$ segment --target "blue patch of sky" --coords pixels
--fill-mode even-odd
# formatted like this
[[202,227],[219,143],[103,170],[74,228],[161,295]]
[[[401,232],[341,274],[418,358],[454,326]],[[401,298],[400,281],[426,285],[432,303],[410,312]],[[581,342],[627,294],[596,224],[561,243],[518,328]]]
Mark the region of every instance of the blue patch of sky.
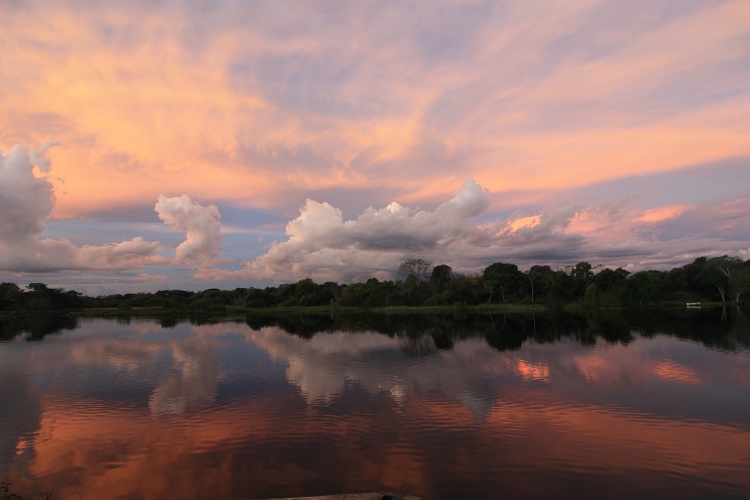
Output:
[[[747,198],[747,190],[746,186],[750,185],[750,157],[742,157],[687,167],[679,170],[616,179],[590,185],[557,191],[549,191],[537,201],[514,204],[512,208],[499,210],[488,210],[472,220],[477,223],[485,223],[505,220],[519,212],[522,217],[536,215],[547,210],[570,205],[579,205],[583,208],[601,204],[623,204],[644,210],[669,205],[697,205],[703,208],[738,199]],[[523,196],[524,191],[493,192],[490,197]],[[748,216],[740,211],[732,215],[738,218]],[[537,198],[534,191],[529,191],[528,196]]]
[[238,269],[243,267],[245,261],[257,258],[257,257],[266,253],[270,247],[273,241],[285,241],[287,237],[282,230],[273,232],[233,233],[228,233],[222,234],[222,241],[220,253],[220,257],[235,259],[235,263],[221,265],[222,268],[231,269]]
[[701,204],[738,198],[747,197],[747,188],[750,184],[750,156],[708,163],[660,173],[623,178],[549,194],[556,199],[563,197],[570,200],[585,200],[587,204],[591,202],[613,202],[634,196],[634,204],[643,208],[651,208],[673,204]]
[[689,211],[676,218],[661,222],[658,227],[650,232],[654,239],[665,241],[683,238],[714,238],[724,241],[737,241],[742,249],[748,248],[748,234],[750,234],[750,201],[745,201],[740,208],[740,212],[734,215],[732,220],[718,216],[710,209],[715,207],[709,207],[705,210]]
[[148,223],[107,221],[94,219],[79,219],[77,220],[49,220],[45,222],[45,228],[41,235],[42,239],[48,238],[55,239],[66,238],[76,246],[89,245],[102,245],[112,243],[119,243],[137,237],[142,237],[147,241],[158,241],[167,246],[175,246],[184,240],[184,233],[175,231],[161,222]]
[[[185,233],[173,229],[161,221],[153,210],[132,209],[115,211],[98,214],[92,219],[79,219],[47,220],[41,238],[61,239],[66,238],[76,245],[100,245],[125,241],[137,237],[142,237],[147,241],[157,241],[168,247],[175,247],[185,240]],[[221,224],[244,232],[237,235],[223,233],[222,238],[256,238],[262,235],[264,240],[270,236],[275,239],[284,235],[284,226],[289,219],[271,210],[249,207],[239,207],[219,202],[217,205],[222,216]]]
[[286,218],[274,211],[255,207],[239,207],[234,205],[217,202],[216,204],[222,216],[221,224],[236,227],[240,227],[250,229],[260,229],[267,226],[273,226],[286,223]]

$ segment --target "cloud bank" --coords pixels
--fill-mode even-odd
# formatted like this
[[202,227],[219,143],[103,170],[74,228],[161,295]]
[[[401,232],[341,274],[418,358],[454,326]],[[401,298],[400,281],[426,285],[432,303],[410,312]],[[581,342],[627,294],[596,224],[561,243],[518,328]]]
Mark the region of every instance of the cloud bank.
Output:
[[[616,204],[570,205],[533,214],[517,211],[505,217],[487,214],[489,191],[469,178],[454,196],[431,211],[415,209],[393,202],[381,209],[367,208],[355,219],[345,221],[341,210],[328,203],[308,199],[300,209],[299,216],[286,225],[286,239],[274,241],[266,253],[248,261],[239,271],[207,266],[201,267],[194,276],[209,280],[249,279],[277,282],[292,282],[308,276],[317,281],[364,281],[372,277],[391,280],[399,264],[407,258],[422,258],[453,267],[455,271],[472,274],[495,262],[510,262],[526,268],[536,264],[562,266],[586,260],[614,267],[621,266],[632,271],[668,268],[684,264],[701,255],[714,256],[729,253],[750,255],[747,239],[742,236],[745,227],[743,210],[750,208],[750,199],[744,198],[716,206],[669,205],[641,210],[626,200]],[[729,219],[708,230],[699,232],[679,229],[694,224],[709,228],[711,221]]]
[[160,219],[177,231],[185,231],[186,239],[176,247],[174,259],[156,254],[162,247],[159,242],[149,242],[140,236],[124,241],[99,245],[76,246],[66,238],[50,239],[41,237],[45,227],[45,220],[49,218],[56,201],[54,186],[50,176],[50,162],[44,155],[56,143],[48,143],[37,150],[21,145],[15,146],[7,153],[0,152],[0,271],[10,271],[16,273],[34,273],[83,270],[116,271],[139,269],[147,265],[170,264],[197,269],[210,265],[219,252],[220,238],[220,213],[215,205],[203,206],[193,201],[186,195],[169,198],[161,195],[154,208]]
[[41,239],[45,219],[49,217],[56,201],[53,184],[49,177],[50,162],[43,156],[54,143],[48,143],[37,151],[25,146],[16,146],[7,153],[0,152],[0,269],[15,272],[45,272],[67,270],[114,270],[137,269],[145,265],[165,263],[166,259],[155,254],[160,243],[145,241],[141,236],[125,241],[98,246],[86,245],[78,247],[66,239]]
[[[626,199],[617,203],[571,204],[537,213],[519,210],[507,215],[490,212],[490,192],[471,178],[465,181],[453,197],[430,210],[409,207],[395,201],[382,208],[369,207],[352,220],[345,220],[342,210],[329,203],[308,198],[296,217],[286,224],[284,237],[275,240],[254,259],[244,260],[221,257],[221,214],[217,206],[195,203],[188,194],[173,197],[159,196],[154,209],[160,220],[173,230],[184,233],[186,238],[175,246],[173,259],[162,254],[169,248],[140,236],[119,242],[78,246],[65,238],[42,238],[42,234],[57,199],[45,152],[54,144],[47,144],[38,150],[18,145],[0,157],[0,271],[35,273],[89,270],[115,272],[140,269],[151,264],[188,268],[196,280],[280,283],[310,277],[317,281],[360,282],[371,278],[392,279],[399,264],[407,258],[421,258],[450,266],[457,272],[472,274],[495,262],[512,262],[524,269],[536,264],[559,266],[586,260],[636,271],[646,268],[668,268],[683,264],[699,256],[731,253],[750,258],[750,250],[746,236],[750,198],[740,197],[728,201],[688,205],[672,203],[639,209]],[[143,282],[144,275],[160,283],[169,279],[165,273],[153,276],[142,273],[134,282]],[[697,233],[693,226],[709,228]]]
[[204,267],[195,275],[203,279],[223,280],[237,278],[276,281],[295,281],[303,277],[311,277],[318,281],[363,281],[373,276],[382,279],[392,279],[394,271],[404,259],[417,257],[451,265],[456,271],[475,272],[492,262],[540,259],[545,262],[551,259],[574,259],[583,249],[587,240],[579,234],[567,234],[566,229],[583,210],[577,207],[567,207],[530,218],[517,214],[502,220],[483,223],[473,220],[485,212],[489,204],[487,190],[469,178],[450,200],[439,205],[432,211],[411,209],[394,201],[382,209],[368,208],[354,220],[344,221],[341,210],[327,203],[308,199],[297,217],[286,225],[286,241],[274,241],[266,253],[250,261],[239,271]]
[[287,241],[273,243],[267,253],[251,261],[241,271],[228,271],[217,269],[205,269],[197,274],[203,279],[229,279],[235,277],[245,277],[263,280],[295,280],[302,276],[309,276],[319,280],[341,280],[366,279],[373,276],[390,277],[400,261],[408,255],[431,255],[449,251],[454,244],[470,236],[473,231],[467,221],[483,213],[488,205],[488,191],[469,178],[451,200],[440,205],[433,211],[414,210],[394,202],[382,209],[368,208],[356,220],[344,221],[342,211],[327,203],[307,199],[298,217],[286,225]]

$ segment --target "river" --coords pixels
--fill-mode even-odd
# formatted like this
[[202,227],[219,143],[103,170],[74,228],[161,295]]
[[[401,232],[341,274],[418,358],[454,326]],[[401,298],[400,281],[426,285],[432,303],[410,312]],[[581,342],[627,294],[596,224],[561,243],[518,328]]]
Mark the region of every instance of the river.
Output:
[[26,497],[53,490],[53,498],[118,499],[261,498],[388,490],[436,499],[587,497],[626,498],[747,498],[750,494],[750,321],[736,310],[572,314],[498,315],[274,315],[202,320],[36,318],[31,322],[0,320],[0,479],[7,478],[14,492]]

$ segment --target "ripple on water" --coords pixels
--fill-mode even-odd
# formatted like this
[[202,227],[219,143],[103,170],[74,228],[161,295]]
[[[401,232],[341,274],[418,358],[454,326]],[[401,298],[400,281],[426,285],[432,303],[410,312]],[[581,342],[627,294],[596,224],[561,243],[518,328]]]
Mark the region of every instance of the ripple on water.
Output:
[[[734,496],[750,486],[750,425],[742,422],[742,406],[747,404],[747,393],[740,383],[706,394],[706,386],[683,384],[678,395],[667,391],[672,385],[657,386],[668,398],[634,375],[649,360],[648,340],[639,340],[636,351],[625,345],[605,351],[605,360],[589,359],[589,375],[607,375],[601,383],[590,382],[570,360],[579,345],[570,341],[522,347],[510,355],[488,347],[484,340],[456,341],[453,349],[440,351],[424,336],[416,341],[377,334],[320,334],[306,340],[278,331],[252,337],[193,335],[187,324],[181,333],[162,331],[145,336],[131,332],[115,338],[111,326],[73,342],[12,344],[13,352],[5,357],[19,374],[13,409],[0,412],[0,427],[20,452],[14,463],[27,474],[54,479],[68,477],[87,485],[83,497],[97,498],[95,484],[133,471],[158,483],[186,481],[191,485],[227,485],[242,498],[247,491],[305,493],[307,488],[330,491],[387,486],[436,498],[457,498],[467,492],[478,498],[560,495],[627,497],[637,493]],[[744,373],[740,361],[713,354],[699,365],[702,373],[711,373],[709,362],[722,361],[716,373]],[[136,481],[123,481],[116,486],[132,496],[157,496]],[[28,373],[13,359],[22,351],[33,360]],[[688,403],[675,409],[674,404],[691,397],[706,403],[704,409]],[[678,340],[661,339],[659,359],[670,353],[662,347]],[[714,411],[714,403],[733,408],[731,412]],[[597,354],[600,348],[592,345],[584,354]],[[726,383],[746,380],[735,374]]]

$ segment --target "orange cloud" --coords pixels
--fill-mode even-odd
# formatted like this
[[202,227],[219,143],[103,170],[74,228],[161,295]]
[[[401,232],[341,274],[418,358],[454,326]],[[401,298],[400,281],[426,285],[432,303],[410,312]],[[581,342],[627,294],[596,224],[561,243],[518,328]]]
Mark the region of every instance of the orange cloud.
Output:
[[514,232],[524,227],[533,227],[539,224],[541,218],[537,215],[538,216],[532,216],[515,219],[510,222],[510,227]]
[[[344,477],[353,490],[386,488],[404,491],[429,491],[422,463],[414,450],[396,447],[378,446],[365,456],[356,445],[360,437],[369,433],[374,422],[366,414],[345,419],[314,418],[303,413],[286,415],[281,426],[277,416],[267,411],[267,401],[261,400],[232,405],[212,412],[209,419],[191,419],[190,425],[180,425],[170,418],[153,418],[140,410],[112,411],[71,409],[68,401],[47,399],[37,438],[18,445],[32,448],[35,457],[28,472],[41,480],[35,487],[55,491],[55,495],[64,498],[84,497],[99,498],[110,497],[113,493],[151,498],[191,498],[195,496],[234,497],[271,497],[274,492],[285,491],[290,495],[303,495],[315,479],[329,475],[332,467],[339,467],[336,476]],[[262,449],[265,443],[282,443],[297,436],[329,436],[331,443],[338,443],[328,460],[283,460],[259,453],[242,456],[235,453],[237,446]],[[72,467],[77,471],[75,475],[68,474]]]
[[653,373],[660,378],[671,381],[676,381],[694,385],[700,384],[702,381],[696,370],[688,366],[685,366],[670,360],[665,360],[658,363],[653,367]]
[[[392,19],[371,16],[372,5],[350,9],[334,32],[311,4],[293,14],[311,21],[306,31],[275,37],[272,30],[240,29],[228,22],[225,28],[207,29],[197,48],[189,43],[193,20],[177,6],[163,6],[148,14],[108,4],[84,11],[56,3],[44,6],[44,18],[54,20],[54,25],[39,27],[40,10],[27,5],[8,14],[11,28],[0,35],[4,50],[4,78],[0,86],[0,112],[13,127],[0,134],[0,144],[6,149],[18,142],[35,145],[52,138],[64,144],[52,154],[55,174],[65,180],[54,216],[84,216],[90,209],[148,202],[169,188],[168,196],[199,191],[202,199],[225,199],[262,206],[277,206],[279,191],[292,185],[298,189],[388,187],[412,194],[401,201],[432,198],[454,191],[459,181],[471,176],[495,192],[516,189],[555,189],[671,169],[750,153],[745,117],[750,113],[750,98],[728,92],[724,100],[665,109],[662,82],[674,82],[679,93],[682,73],[705,75],[706,85],[718,92],[735,83],[716,68],[745,54],[739,39],[747,32],[747,6],[742,2],[729,2],[682,17],[632,38],[606,30],[590,34],[593,44],[618,44],[609,56],[589,60],[572,51],[550,62],[553,42],[597,7],[547,10],[542,17],[534,6],[513,5],[506,14],[507,26],[499,16],[478,32],[472,57],[447,59],[434,65],[413,35],[390,36]],[[358,29],[360,16],[368,19],[369,30]],[[265,11],[269,24],[280,20]],[[361,40],[342,47],[340,40]]]
[[661,207],[645,211],[643,215],[635,220],[645,222],[657,222],[678,217],[687,211],[692,209],[693,207],[689,205],[671,205],[669,206]]

